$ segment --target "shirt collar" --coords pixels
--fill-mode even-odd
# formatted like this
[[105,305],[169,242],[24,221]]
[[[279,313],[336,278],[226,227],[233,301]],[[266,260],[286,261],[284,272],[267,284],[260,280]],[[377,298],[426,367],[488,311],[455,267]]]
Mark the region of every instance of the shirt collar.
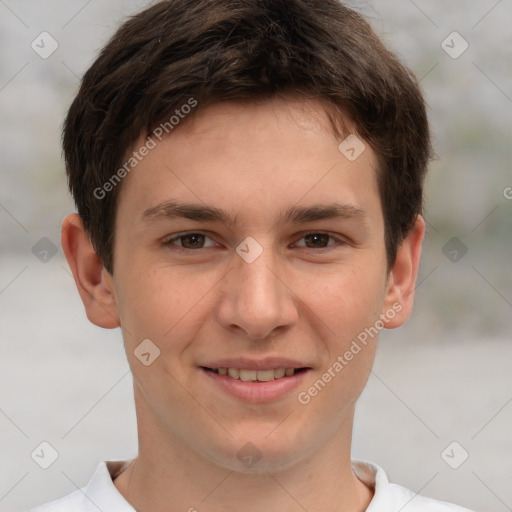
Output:
[[107,461],[101,462],[97,467],[96,471],[84,490],[86,497],[101,510],[112,512],[135,512],[135,510],[124,498],[115,486],[113,480],[121,473],[132,463],[134,459],[129,460]]
[[[102,510],[107,510],[110,512],[135,512],[135,510],[124,498],[114,485],[114,479],[126,469],[135,459],[128,460],[102,461],[98,466],[93,476],[84,490],[87,498]],[[384,503],[388,504],[391,497],[391,488],[385,471],[378,465],[365,461],[352,461],[352,467],[357,477],[374,492],[374,496],[365,512],[377,512],[381,509],[380,505]]]

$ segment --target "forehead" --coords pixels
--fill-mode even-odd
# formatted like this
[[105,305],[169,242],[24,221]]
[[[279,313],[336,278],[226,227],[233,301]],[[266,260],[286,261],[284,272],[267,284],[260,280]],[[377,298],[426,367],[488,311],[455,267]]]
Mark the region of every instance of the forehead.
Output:
[[[377,160],[375,154],[367,144],[357,159],[351,161],[339,149],[340,140],[334,134],[323,104],[317,101],[275,99],[258,102],[221,102],[198,110],[182,120],[180,125],[160,140],[153,136],[154,146],[124,180],[119,203],[121,209],[127,202],[129,214],[138,214],[138,220],[143,221],[147,211],[172,199],[180,198],[189,203],[214,205],[235,213],[238,221],[245,221],[244,212],[255,213],[262,222],[299,203],[341,203],[356,209],[381,209],[370,200],[379,203],[376,175]],[[141,137],[134,146],[134,152],[146,142]]]

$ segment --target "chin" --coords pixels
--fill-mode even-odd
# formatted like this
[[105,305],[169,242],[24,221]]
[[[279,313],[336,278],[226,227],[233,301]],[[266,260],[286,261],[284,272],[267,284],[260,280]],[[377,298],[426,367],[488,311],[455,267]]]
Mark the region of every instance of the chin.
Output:
[[213,462],[225,469],[238,473],[253,474],[273,473],[285,470],[296,465],[299,461],[307,456],[304,442],[291,436],[278,437],[273,439],[268,435],[271,429],[260,429],[251,436],[246,431],[244,435],[234,436],[229,442],[229,446],[217,447]]

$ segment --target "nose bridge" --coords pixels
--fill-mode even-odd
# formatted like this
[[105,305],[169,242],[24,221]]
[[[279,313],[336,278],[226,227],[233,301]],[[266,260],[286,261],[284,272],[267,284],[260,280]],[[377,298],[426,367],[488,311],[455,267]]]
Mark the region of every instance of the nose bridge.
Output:
[[292,323],[296,317],[296,312],[286,287],[280,280],[276,271],[277,262],[270,242],[265,243],[261,237],[258,242],[253,238],[241,243],[237,249],[238,256],[235,260],[229,286],[227,299],[230,304],[229,317],[223,319],[230,325],[236,325],[244,330],[249,337],[259,339],[269,336],[274,329]]
[[268,269],[274,267],[275,259],[271,249],[267,248],[252,262],[244,261],[240,261],[238,264],[242,276],[247,280],[253,280],[255,285],[270,284],[271,280],[275,279],[275,275]]
[[264,245],[254,241],[248,241],[245,246],[242,243],[237,250],[238,255],[248,249],[246,254],[248,257],[241,256],[239,261],[235,263],[236,282],[235,286],[237,290],[238,300],[249,306],[255,311],[262,308],[267,309],[266,305],[271,305],[276,306],[280,293],[278,281],[271,269],[275,266],[275,257],[269,243]]

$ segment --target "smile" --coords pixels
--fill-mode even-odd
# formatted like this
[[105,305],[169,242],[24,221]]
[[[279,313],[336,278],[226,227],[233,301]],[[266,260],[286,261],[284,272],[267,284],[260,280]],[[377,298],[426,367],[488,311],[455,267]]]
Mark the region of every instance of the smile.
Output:
[[287,377],[293,376],[294,374],[305,370],[307,368],[282,368],[262,370],[254,370],[234,368],[219,368],[215,369],[204,367],[204,369],[221,375],[230,377],[233,379],[240,380],[246,382],[253,382],[257,381],[262,382],[266,382]]
[[208,380],[208,389],[212,388],[213,392],[220,392],[242,401],[257,404],[272,402],[294,396],[292,392],[299,386],[304,386],[303,381],[312,369],[308,367],[268,368],[264,369],[249,369],[220,366],[214,369],[203,366],[198,367],[202,373]]

